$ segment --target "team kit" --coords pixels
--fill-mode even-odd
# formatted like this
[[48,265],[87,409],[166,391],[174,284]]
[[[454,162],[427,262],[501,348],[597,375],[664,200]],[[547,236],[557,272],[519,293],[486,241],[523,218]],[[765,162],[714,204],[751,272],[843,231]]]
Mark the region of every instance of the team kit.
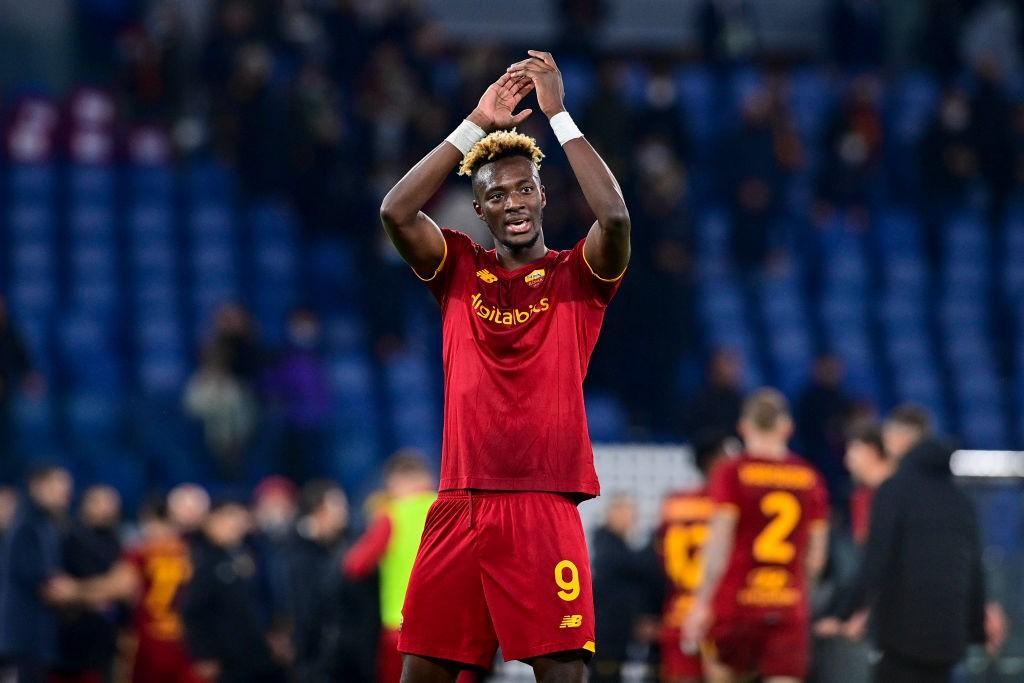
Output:
[[[499,648],[505,660],[524,660],[535,668],[567,666],[567,681],[578,677],[597,648],[590,563],[578,503],[600,494],[584,404],[583,385],[606,311],[622,284],[629,258],[629,220],[617,181],[563,107],[561,78],[550,54],[532,52],[489,87],[475,111],[401,180],[385,199],[380,213],[389,237],[440,306],[444,379],[444,415],[439,496],[429,511],[406,595],[398,650],[405,655],[405,680],[431,680],[436,671],[489,667]],[[808,547],[827,522],[828,506],[822,479],[808,463],[786,450],[788,411],[780,394],[770,391],[743,409],[752,438],[743,456],[723,459],[709,472],[706,488],[677,493],[666,500],[658,545],[672,588],[665,605],[662,639],[664,673],[670,677],[701,677],[702,660],[710,659],[736,673],[803,678],[809,664]],[[568,250],[548,249],[543,242],[542,211],[548,199],[538,173],[543,155],[533,139],[513,130],[531,111],[513,113],[525,94],[534,91],[597,219],[585,237]],[[472,180],[475,211],[494,237],[494,248],[483,247],[464,232],[438,226],[421,210],[456,166]],[[715,532],[715,523],[727,525],[732,543],[719,576],[706,577],[700,554]],[[783,447],[757,453],[750,445],[773,437]],[[713,617],[692,624],[695,611]]]

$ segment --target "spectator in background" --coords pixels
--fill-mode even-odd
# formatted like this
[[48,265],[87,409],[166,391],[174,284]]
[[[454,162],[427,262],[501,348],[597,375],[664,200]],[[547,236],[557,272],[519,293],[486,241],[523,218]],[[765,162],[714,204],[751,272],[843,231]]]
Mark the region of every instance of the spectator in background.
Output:
[[[12,427],[12,415],[13,403],[19,388],[38,395],[45,389],[45,383],[41,375],[33,370],[27,347],[22,336],[14,326],[11,320],[6,299],[0,296],[0,443],[5,444],[5,448],[14,450],[16,443]],[[18,474],[12,469],[17,465],[14,457],[5,457],[0,464],[0,476],[12,479]]]
[[853,480],[857,486],[850,498],[850,525],[854,540],[859,545],[863,545],[867,540],[870,522],[871,502],[875,492],[892,474],[894,470],[893,458],[884,449],[881,431],[872,423],[859,423],[851,426],[848,431],[846,452],[844,462]]
[[201,529],[209,511],[211,502],[209,494],[202,486],[192,483],[182,483],[171,489],[167,496],[167,515],[170,523],[189,545],[198,540],[201,535]]
[[289,655],[279,636],[271,631],[271,607],[263,594],[258,562],[243,542],[251,524],[249,513],[241,503],[223,499],[212,507],[203,526],[202,538],[193,549],[193,572],[182,598],[185,637],[197,673],[204,678],[226,683],[276,683],[286,680],[282,667]]
[[852,83],[846,100],[834,118],[826,135],[825,166],[818,195],[830,204],[840,208],[852,208],[864,212],[877,192],[877,184],[880,178],[884,136],[880,106],[881,84],[876,76],[865,74],[857,77]]
[[[121,553],[119,530],[121,511],[121,497],[113,487],[97,484],[86,489],[80,502],[78,518],[63,542],[63,567],[67,574],[86,586],[89,579],[107,575],[117,563]],[[50,683],[98,681],[111,680],[121,614],[116,604],[104,609],[91,606],[62,612],[59,628],[59,662]]]
[[842,387],[845,371],[842,361],[832,354],[824,354],[815,359],[811,380],[808,386],[802,391],[797,404],[797,416],[798,434],[803,454],[822,474],[828,487],[830,498],[838,508],[848,497],[849,476],[843,465],[843,455],[847,423],[853,412],[855,403]]
[[275,475],[264,478],[253,491],[253,515],[254,529],[247,539],[247,543],[256,556],[269,593],[275,616],[289,613],[289,552],[299,510],[298,492],[294,483],[287,478]]
[[611,151],[605,154],[606,162],[616,176],[626,178],[629,174],[629,160],[627,156],[633,147],[633,139],[636,128],[635,113],[625,96],[625,66],[618,61],[606,60],[597,65],[596,86],[584,109],[582,121],[588,137],[597,148]]
[[31,471],[27,478],[28,495],[18,512],[0,550],[0,656],[12,667],[19,683],[45,683],[51,669],[58,661],[58,609],[76,604],[80,597],[80,584],[62,570],[61,533],[71,498],[73,482],[68,471],[56,465],[42,465]]
[[242,456],[256,429],[258,416],[255,398],[249,386],[230,370],[231,366],[229,351],[230,347],[215,344],[206,350],[202,363],[196,372],[189,380],[185,390],[184,405],[186,412],[202,422],[205,444],[210,454],[218,466],[223,477],[233,480],[243,477],[245,464]]
[[378,568],[380,573],[380,611],[382,627],[378,649],[377,680],[381,683],[398,683],[402,672],[402,658],[397,649],[403,603],[429,509],[437,497],[435,480],[423,456],[414,450],[403,450],[392,456],[384,466],[384,479],[387,498],[382,510],[363,535],[346,554],[342,566],[343,575],[350,580],[363,579]]
[[343,537],[348,521],[348,502],[343,490],[331,481],[319,480],[307,483],[301,491],[300,502],[301,516],[288,546],[287,567],[288,604],[295,655],[294,669],[296,680],[302,683],[328,683],[331,679],[337,651],[335,627],[338,621],[350,616],[338,614],[340,577],[337,569],[341,560]]
[[719,349],[714,351],[707,366],[705,383],[690,403],[686,412],[687,434],[692,441],[702,440],[709,434],[723,433],[735,435],[740,414],[742,401],[741,386],[743,368],[741,359],[735,352],[727,349]]
[[630,547],[629,539],[636,526],[636,507],[633,499],[625,495],[615,495],[609,500],[604,524],[592,533],[591,558],[595,602],[596,636],[601,645],[594,656],[591,668],[592,680],[607,683],[616,683],[621,680],[622,665],[627,661],[628,647],[633,639],[635,626],[645,609],[651,575],[650,561],[647,555]]
[[18,510],[18,493],[16,488],[12,486],[6,486],[0,485],[0,548],[3,548],[3,542],[13,522]]
[[991,615],[1000,610],[986,607],[980,540],[974,506],[969,497],[954,484],[949,466],[951,450],[931,435],[926,413],[914,406],[900,406],[887,419],[883,436],[887,448],[899,463],[897,471],[878,488],[872,501],[870,530],[855,582],[836,610],[838,618],[847,621],[841,630],[853,639],[863,637],[865,624],[862,609],[870,606],[873,638],[883,657],[874,665],[876,681],[950,681],[953,667],[963,656],[969,643],[986,643],[990,655],[997,653],[1005,637],[1005,623]]
[[940,203],[943,208],[963,202],[980,176],[980,160],[976,144],[973,111],[970,100],[964,90],[954,86],[944,92],[935,118],[922,140],[920,149],[923,178],[928,199]]
[[329,440],[329,423],[332,413],[331,390],[327,369],[321,355],[321,325],[316,315],[308,309],[298,309],[292,313],[288,321],[287,348],[267,376],[266,391],[270,411],[280,417],[284,428],[282,448],[278,469],[295,481],[302,482],[311,477],[324,475],[326,467],[325,458]]
[[803,150],[790,122],[779,102],[780,94],[763,85],[747,95],[741,104],[741,126],[726,142],[719,158],[731,160],[722,166],[725,184],[724,190],[731,204],[733,219],[731,239],[736,264],[743,270],[758,269],[773,252],[772,231],[783,202],[784,181],[788,173],[796,170],[803,163]]

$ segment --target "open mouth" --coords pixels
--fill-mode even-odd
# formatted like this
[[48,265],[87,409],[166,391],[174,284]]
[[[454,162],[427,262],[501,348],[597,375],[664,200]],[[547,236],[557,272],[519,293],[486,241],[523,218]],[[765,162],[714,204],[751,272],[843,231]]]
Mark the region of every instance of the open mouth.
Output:
[[510,234],[517,235],[525,234],[529,232],[532,226],[532,221],[524,217],[508,221],[505,224],[506,229]]

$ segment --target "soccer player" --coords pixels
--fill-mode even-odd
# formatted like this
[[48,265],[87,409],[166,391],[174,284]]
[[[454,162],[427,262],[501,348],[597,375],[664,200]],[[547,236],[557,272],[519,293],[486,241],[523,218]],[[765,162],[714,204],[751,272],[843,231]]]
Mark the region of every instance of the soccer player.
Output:
[[[618,288],[630,255],[630,219],[617,181],[564,109],[562,77],[550,53],[531,51],[486,90],[472,114],[419,163],[386,195],[380,211],[384,226],[398,250],[439,302],[442,316],[445,399],[440,495],[429,513],[405,600],[399,650],[404,653],[404,681],[452,681],[460,669],[489,666],[499,643],[505,659],[530,662],[539,680],[585,680],[587,658],[595,650],[593,602],[587,550],[576,503],[599,493],[584,409],[582,385],[606,308]],[[547,197],[538,172],[542,153],[532,138],[507,130],[525,120],[532,111],[512,112],[531,90],[561,144],[596,220],[583,240],[564,252],[547,248],[541,224]],[[460,232],[440,228],[421,210],[455,167],[471,178],[476,212],[493,236],[493,249],[487,249]]]
[[715,506],[704,551],[704,575],[684,629],[689,650],[709,636],[704,648],[705,677],[714,683],[733,682],[755,673],[770,683],[787,683],[805,678],[809,661],[809,588],[825,563],[827,547],[827,494],[819,473],[787,448],[794,427],[786,399],[774,389],[761,389],[744,402],[738,429],[745,445],[742,457],[723,462],[712,473],[708,492]]
[[136,647],[131,680],[135,683],[200,683],[203,679],[194,669],[184,642],[182,620],[178,603],[179,594],[192,575],[189,548],[170,518],[166,501],[162,498],[147,502],[140,512],[142,538],[139,544],[128,551],[107,576],[90,582],[89,591],[95,600],[101,602],[135,602],[134,617]]
[[[656,548],[665,576],[668,588],[664,601],[660,632],[661,680],[665,683],[689,683],[703,680],[700,654],[684,652],[681,647],[683,623],[694,601],[694,593],[700,582],[702,570],[701,551],[707,538],[708,528],[714,505],[709,497],[705,485],[671,493],[663,500],[660,523],[656,531]],[[724,435],[706,439],[695,447],[696,465],[705,478],[719,460],[737,452],[732,444],[738,443],[735,438]]]

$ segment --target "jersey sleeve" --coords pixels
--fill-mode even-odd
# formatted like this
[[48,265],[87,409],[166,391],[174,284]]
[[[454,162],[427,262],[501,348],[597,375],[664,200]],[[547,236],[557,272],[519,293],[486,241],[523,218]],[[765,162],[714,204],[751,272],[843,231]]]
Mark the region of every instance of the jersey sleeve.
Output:
[[614,279],[605,279],[595,273],[586,259],[584,252],[585,238],[578,242],[570,252],[567,262],[576,274],[576,280],[589,299],[601,306],[607,306],[620,288],[625,271]]
[[822,479],[821,475],[816,473],[815,486],[811,489],[806,506],[805,515],[808,520],[811,524],[826,522],[829,516],[829,502],[827,489]]
[[440,264],[431,277],[425,279],[413,270],[413,272],[428,288],[443,308],[447,301],[454,280],[453,275],[461,263],[467,259],[477,247],[470,237],[464,233],[447,228],[441,229],[445,244],[445,250]]
[[741,500],[741,493],[737,467],[731,462],[724,462],[716,466],[712,471],[709,479],[708,494],[717,510],[729,509],[738,514],[740,510]]

